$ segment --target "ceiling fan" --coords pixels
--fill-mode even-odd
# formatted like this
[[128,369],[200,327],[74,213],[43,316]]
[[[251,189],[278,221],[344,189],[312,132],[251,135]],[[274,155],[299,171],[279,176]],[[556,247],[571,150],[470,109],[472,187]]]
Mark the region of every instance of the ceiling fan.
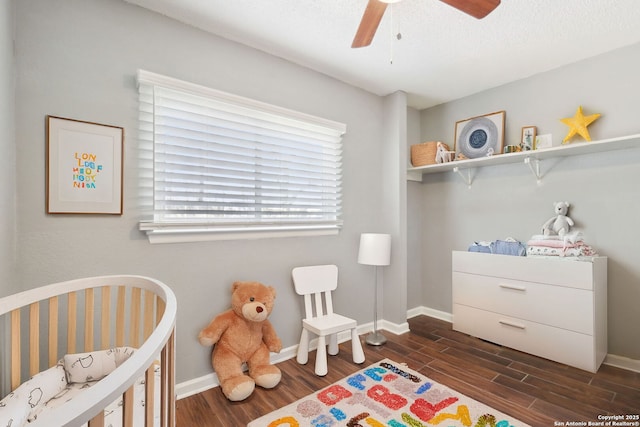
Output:
[[[395,3],[401,0],[369,0],[351,47],[354,48],[364,47],[370,45],[386,9],[389,3]],[[482,19],[494,10],[500,4],[500,0],[439,0],[453,7],[478,19]]]

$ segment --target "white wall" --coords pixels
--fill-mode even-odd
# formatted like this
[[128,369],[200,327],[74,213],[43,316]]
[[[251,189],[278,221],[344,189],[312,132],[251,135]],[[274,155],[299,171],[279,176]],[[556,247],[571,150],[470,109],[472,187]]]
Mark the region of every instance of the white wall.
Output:
[[[114,0],[16,1],[17,85],[16,132],[17,136],[19,276],[25,289],[66,279],[105,274],[141,274],[161,279],[175,291],[178,300],[177,381],[181,382],[210,373],[209,350],[197,344],[197,333],[212,317],[228,308],[230,284],[236,280],[257,280],[275,286],[279,295],[271,319],[286,347],[298,343],[303,302],[294,294],[290,276],[291,267],[308,264],[338,263],[341,285],[334,299],[336,309],[350,314],[361,323],[372,321],[371,269],[356,262],[360,232],[383,229],[380,169],[370,165],[382,165],[383,99],[283,60],[209,34],[129,4]],[[137,93],[133,76],[141,68],[348,124],[344,144],[344,227],[338,236],[151,245],[137,227],[141,217],[136,159]],[[44,202],[45,116],[49,114],[125,127],[124,216],[46,215]]]
[[[412,197],[418,197],[422,214],[422,306],[451,313],[451,250],[465,250],[472,241],[500,239],[509,236],[524,241],[539,231],[543,223],[553,215],[552,202],[564,199],[572,203],[569,214],[584,233],[586,242],[608,257],[608,318],[609,354],[640,360],[640,341],[637,327],[640,323],[640,267],[637,250],[637,219],[640,206],[640,148],[573,157],[542,162],[543,179],[539,184],[526,165],[517,164],[478,169],[470,189],[454,172],[425,176],[418,192],[411,192]],[[423,111],[421,115],[421,140],[443,140],[453,147],[454,125],[457,120],[506,109],[506,143],[518,144],[522,126],[536,125],[540,134],[551,133],[556,143],[562,141],[568,129],[559,119],[573,116],[578,106],[583,105],[585,114],[601,113],[602,117],[588,127],[593,140],[603,139],[640,133],[639,110],[640,88],[637,71],[640,67],[640,43],[584,61]]]
[[13,12],[11,0],[0,0],[0,153],[0,215],[0,296],[4,296],[12,293],[17,289],[15,273],[15,231],[16,165],[16,150],[14,124],[14,91]]

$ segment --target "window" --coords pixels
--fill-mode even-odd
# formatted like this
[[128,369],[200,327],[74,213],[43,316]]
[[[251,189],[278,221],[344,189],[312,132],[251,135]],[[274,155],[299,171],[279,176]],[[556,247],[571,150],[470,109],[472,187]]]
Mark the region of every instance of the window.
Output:
[[341,166],[342,136],[346,130],[345,125],[140,70],[138,74],[141,146],[148,146],[152,202],[152,220],[141,222],[140,229],[147,232],[151,241],[160,236],[195,234],[217,234],[220,239],[248,232],[281,235],[285,232],[324,234],[337,231],[341,225]]

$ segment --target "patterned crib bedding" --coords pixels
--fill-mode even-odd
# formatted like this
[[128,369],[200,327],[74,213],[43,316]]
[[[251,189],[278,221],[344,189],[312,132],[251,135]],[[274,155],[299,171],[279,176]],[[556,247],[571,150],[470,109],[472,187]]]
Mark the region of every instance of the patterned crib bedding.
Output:
[[555,247],[535,246],[527,246],[527,256],[546,256],[569,257],[587,257],[596,256],[597,254],[592,247],[583,244],[573,247],[559,248]]
[[[18,427],[26,425],[40,417],[46,417],[47,412],[63,405],[113,371],[132,355],[135,350],[127,346],[107,350],[67,355],[54,366],[33,376],[0,401],[0,427]],[[144,425],[145,408],[145,379],[143,375],[134,383],[134,425]],[[122,396],[105,408],[105,427],[115,427],[122,425]],[[156,364],[154,368],[154,401],[160,401],[160,367]],[[160,425],[160,411],[157,406],[154,410],[154,425]]]
[[596,249],[586,244],[582,239],[582,233],[576,232],[563,237],[555,236],[550,236],[534,235],[527,243],[526,256],[546,256],[569,257],[589,257],[597,255]]

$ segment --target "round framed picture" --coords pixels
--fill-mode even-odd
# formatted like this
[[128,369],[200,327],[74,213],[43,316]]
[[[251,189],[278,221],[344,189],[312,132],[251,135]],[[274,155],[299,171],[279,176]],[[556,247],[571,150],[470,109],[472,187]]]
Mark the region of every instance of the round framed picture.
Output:
[[455,151],[457,156],[460,153],[470,159],[489,156],[502,153],[504,139],[504,125],[505,111],[501,111],[481,116],[475,117],[456,122],[455,133]]

